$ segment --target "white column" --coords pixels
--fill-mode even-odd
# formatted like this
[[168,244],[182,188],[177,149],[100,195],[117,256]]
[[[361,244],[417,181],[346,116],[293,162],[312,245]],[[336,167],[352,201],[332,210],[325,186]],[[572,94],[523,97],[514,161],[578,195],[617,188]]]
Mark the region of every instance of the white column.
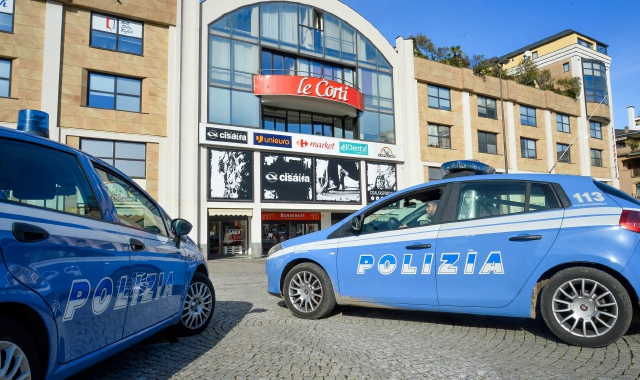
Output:
[[63,6],[61,3],[53,1],[47,1],[45,17],[45,34],[43,60],[41,110],[49,114],[49,129],[50,139],[56,141],[60,141],[60,136],[58,124],[58,111],[60,88],[61,58],[62,40]]
[[462,94],[463,125],[464,147],[465,159],[473,159],[472,131],[471,122],[470,99],[470,95],[468,91],[463,91]]
[[[548,168],[550,171],[555,163],[556,159],[556,149],[554,148],[551,119],[551,112],[548,110],[544,110],[544,117],[546,133],[547,154],[548,164]],[[553,172],[555,173],[555,168]]]
[[[180,56],[181,62],[180,98],[179,179],[179,216],[190,221],[198,221],[198,208],[201,203],[197,186],[199,177],[198,140],[198,95],[199,36],[199,13],[200,3],[193,1],[182,1],[181,28],[182,35]],[[196,231],[202,231],[202,228],[194,229],[190,235],[198,245],[206,244],[206,240]]]
[[399,97],[394,101],[396,134],[398,144],[405,146],[405,161],[398,171],[398,189],[404,188],[425,182],[423,166],[421,156],[419,111],[418,104],[418,86],[415,78],[413,48],[413,40],[406,40],[400,36],[396,40],[396,46],[398,50],[398,68],[396,69],[399,80],[394,86]]
[[[610,67],[607,65],[606,70],[607,88],[610,113],[610,122],[607,131],[608,138],[607,138],[609,149],[609,160],[611,169],[612,185],[617,188],[620,188],[619,180],[616,145],[614,115],[614,107],[611,88]],[[630,129],[634,127],[632,123],[629,127]]]
[[[635,124],[635,110],[634,106],[629,106],[627,107],[628,115],[628,128],[631,130],[637,130],[638,128]],[[608,71],[607,74],[607,80],[609,76],[609,75]]]
[[508,158],[510,169],[517,173],[517,147],[515,127],[514,106],[513,102],[510,101],[506,102],[508,136],[504,136],[504,138],[508,138]]
[[[580,99],[578,100],[580,105],[581,116],[577,118],[577,126],[576,126],[578,135],[580,160],[581,175],[586,176],[591,176],[591,163],[589,143],[589,130],[587,120],[588,118],[585,101],[585,94],[584,85],[583,85]],[[582,61],[577,57],[575,56],[571,58],[571,72],[573,77],[579,77],[583,82],[582,69]]]
[[253,151],[253,176],[254,180],[253,187],[254,190],[253,215],[250,221],[250,227],[249,246],[250,248],[249,257],[254,258],[260,258],[262,254],[262,241],[261,200],[262,196],[261,191],[261,166],[260,151]]
[[161,203],[171,217],[179,215],[179,195],[180,161],[175,158],[180,158],[179,136],[180,138],[180,114],[179,110],[180,100],[180,54],[181,42],[180,38],[181,34],[181,21],[180,17],[181,13],[181,8],[179,4],[177,8],[178,13],[177,17],[178,27],[169,26],[169,35],[168,73],[167,108],[167,137],[166,142],[160,149],[159,178],[158,195]]

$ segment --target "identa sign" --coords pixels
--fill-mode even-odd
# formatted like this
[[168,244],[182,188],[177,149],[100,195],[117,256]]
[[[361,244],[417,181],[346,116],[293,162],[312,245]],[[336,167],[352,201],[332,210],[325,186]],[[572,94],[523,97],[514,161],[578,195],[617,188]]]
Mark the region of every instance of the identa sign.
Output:
[[364,98],[363,94],[352,87],[341,83],[321,78],[299,76],[277,75],[258,75],[254,77],[254,95],[286,95],[317,98],[338,102],[352,106],[362,111],[364,110]]
[[248,133],[242,131],[228,130],[220,128],[214,128],[206,127],[206,140],[210,141],[231,143],[242,144],[248,144]]
[[321,213],[307,212],[262,212],[262,220],[265,221],[317,221],[321,220]]

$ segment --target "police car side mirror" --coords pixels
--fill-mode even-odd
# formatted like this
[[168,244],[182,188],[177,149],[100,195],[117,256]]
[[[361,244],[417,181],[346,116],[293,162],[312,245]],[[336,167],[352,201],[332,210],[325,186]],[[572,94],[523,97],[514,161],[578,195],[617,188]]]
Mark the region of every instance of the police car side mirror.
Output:
[[359,216],[355,216],[351,221],[351,229],[356,232],[360,232],[362,228],[362,226],[361,221]]
[[178,236],[182,236],[186,235],[191,231],[192,227],[193,227],[191,223],[183,219],[178,218],[171,221],[171,228],[174,235]]

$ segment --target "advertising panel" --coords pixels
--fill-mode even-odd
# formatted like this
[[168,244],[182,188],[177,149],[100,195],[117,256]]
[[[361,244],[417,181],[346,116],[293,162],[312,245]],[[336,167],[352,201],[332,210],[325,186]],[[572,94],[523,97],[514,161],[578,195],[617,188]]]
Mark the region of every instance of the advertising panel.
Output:
[[264,153],[260,156],[262,160],[261,167],[262,199],[266,201],[296,201],[309,202],[313,201],[313,175],[312,158],[305,157]]
[[248,142],[248,132],[242,131],[238,131],[221,128],[214,128],[206,127],[206,139],[210,141],[226,143],[247,144]]
[[315,158],[315,178],[316,200],[320,202],[353,203],[361,203],[360,171],[360,161],[332,158],[325,159]]
[[249,201],[253,200],[253,153],[245,151],[209,149],[210,172],[209,185],[209,200],[242,200]]
[[14,0],[0,0],[0,12],[3,13],[13,14],[14,6]]
[[394,164],[366,162],[366,167],[367,189],[366,193],[367,201],[367,205],[379,199],[396,191],[397,189],[397,180],[396,165]]
[[292,138],[289,136],[268,133],[254,132],[254,140],[253,138],[254,145],[268,146],[273,147],[288,148],[292,148]]

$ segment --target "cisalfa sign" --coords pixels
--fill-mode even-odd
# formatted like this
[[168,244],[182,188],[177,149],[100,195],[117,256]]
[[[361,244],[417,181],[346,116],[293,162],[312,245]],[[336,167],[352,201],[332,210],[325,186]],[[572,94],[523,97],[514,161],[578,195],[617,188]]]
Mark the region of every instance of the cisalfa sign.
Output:
[[219,128],[214,128],[206,127],[206,140],[216,142],[229,143],[244,144],[248,144],[248,133],[243,131],[230,130]]
[[298,76],[276,75],[258,75],[254,77],[254,95],[289,95],[294,96],[309,97],[334,101],[352,106],[362,111],[364,110],[364,98],[363,94],[352,87],[341,83],[321,78]]

